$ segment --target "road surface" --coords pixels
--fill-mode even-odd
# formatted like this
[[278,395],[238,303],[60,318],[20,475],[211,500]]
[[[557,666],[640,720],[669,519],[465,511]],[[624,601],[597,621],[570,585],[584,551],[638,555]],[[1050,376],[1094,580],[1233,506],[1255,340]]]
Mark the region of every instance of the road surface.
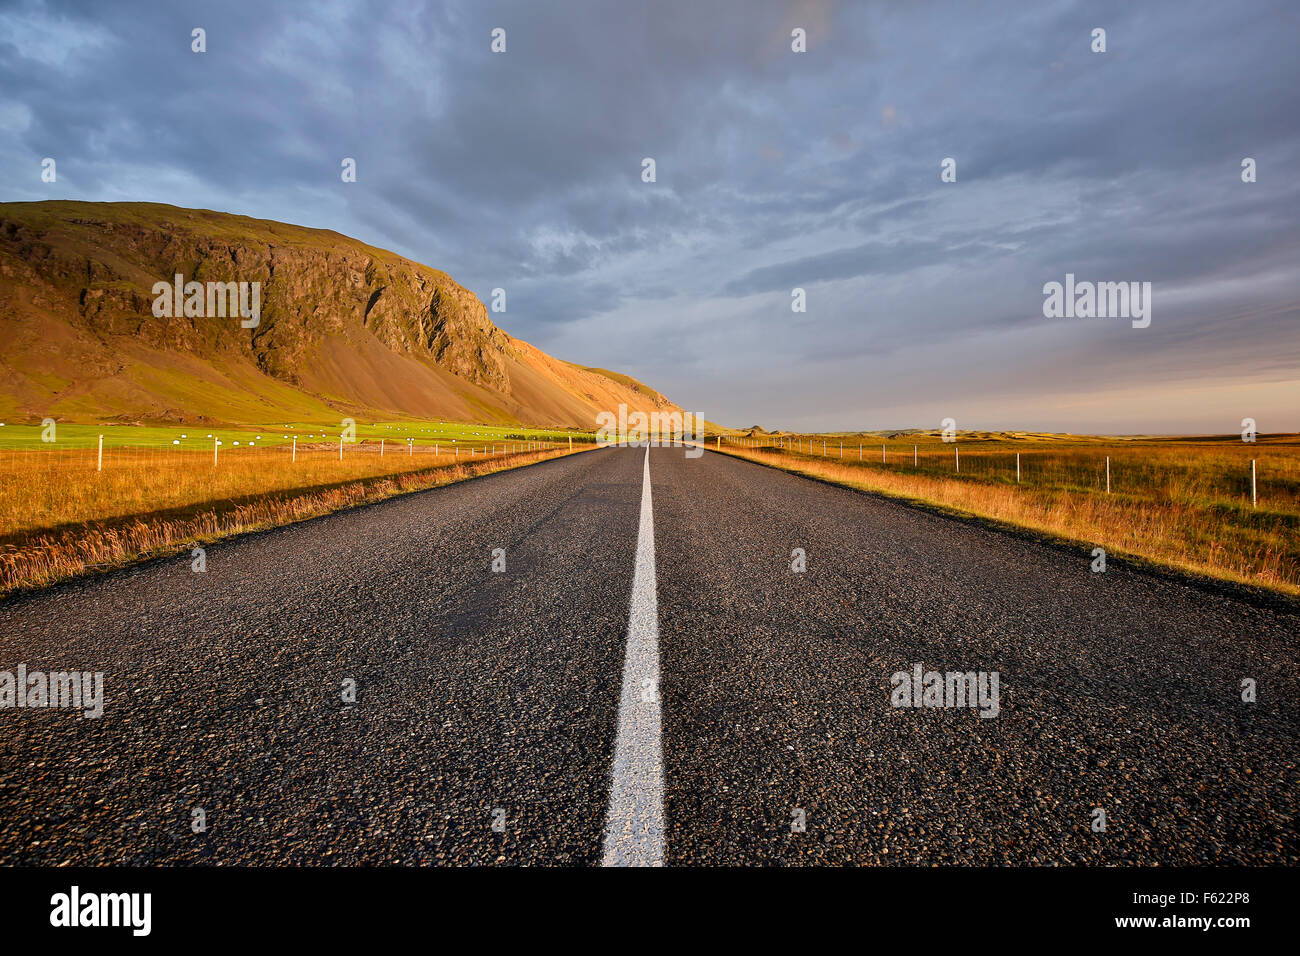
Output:
[[[0,864],[540,864],[1297,863],[1300,614],[1114,564],[1096,575],[1089,550],[1061,548],[711,453],[689,460],[680,449],[600,449],[209,546],[203,574],[184,555],[0,602],[0,669],[103,671],[106,705],[98,720],[60,709],[0,709]],[[893,707],[894,674],[915,668],[999,675],[998,715],[967,707]],[[1245,678],[1256,682],[1258,701],[1242,702]],[[792,571],[795,549],[804,549],[807,570]],[[493,571],[494,548],[504,550],[505,571]]]

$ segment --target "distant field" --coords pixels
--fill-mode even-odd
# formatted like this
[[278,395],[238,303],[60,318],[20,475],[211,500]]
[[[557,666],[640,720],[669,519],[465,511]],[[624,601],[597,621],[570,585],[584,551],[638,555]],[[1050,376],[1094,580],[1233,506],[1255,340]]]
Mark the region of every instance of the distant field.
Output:
[[[0,429],[0,593],[20,587],[45,584],[96,567],[108,567],[243,531],[273,526],[403,492],[428,487],[568,453],[570,436],[575,451],[589,448],[590,435],[537,429],[495,428],[444,422],[356,424],[356,440],[339,446],[340,427],[299,423],[239,428],[152,427],[56,424],[55,442],[42,441],[42,426],[5,423]],[[101,458],[98,436],[105,436]]]
[[[941,506],[1065,538],[1121,556],[1137,557],[1196,573],[1300,595],[1300,435],[1259,436],[1254,444],[1236,437],[1170,438],[959,434],[956,443],[946,443],[934,432],[895,436],[870,435],[801,435],[722,438],[723,450],[838,483]],[[1251,506],[1251,459],[1255,459],[1257,506]],[[1107,493],[1107,457],[1111,486]]]
[[[55,442],[42,441],[44,426],[34,422],[19,423],[7,422],[0,426],[0,449],[58,450],[97,448],[99,436],[103,435],[105,447],[199,450],[211,451],[214,440],[223,442],[222,448],[245,447],[251,444],[255,447],[308,442],[338,441],[343,426],[337,421],[329,423],[283,422],[244,426],[169,426],[113,424],[55,423]],[[507,426],[468,425],[463,423],[430,421],[424,422],[376,423],[355,422],[355,436],[358,441],[401,443],[411,440],[418,445],[452,441],[466,443],[516,440],[565,441],[571,434],[575,441],[593,438],[592,433]]]

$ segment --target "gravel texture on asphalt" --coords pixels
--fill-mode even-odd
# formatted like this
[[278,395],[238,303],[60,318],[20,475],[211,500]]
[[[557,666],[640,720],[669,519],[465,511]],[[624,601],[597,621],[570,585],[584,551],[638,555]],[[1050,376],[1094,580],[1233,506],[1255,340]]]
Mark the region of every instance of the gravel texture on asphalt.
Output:
[[[1172,578],[1111,566],[1093,574],[1091,548],[1075,552],[717,454],[694,460],[661,449],[652,453],[658,564],[668,865],[833,863],[1222,864],[1299,863],[1297,759],[1300,754],[1299,615],[1205,592]],[[927,670],[1000,672],[1000,716],[984,719],[969,709],[892,708],[890,675],[919,663]],[[1243,704],[1240,684],[1247,676],[1257,681],[1258,703]],[[794,548],[806,550],[806,572],[790,570]],[[1106,832],[1092,831],[1094,807],[1106,812]],[[796,832],[794,810],[803,810],[804,832]]]
[[[1095,575],[1089,549],[1069,550],[712,453],[690,460],[677,448],[650,451],[657,581],[667,864],[928,863],[1297,863],[1300,612],[1203,590],[1181,579],[1115,565]],[[568,457],[209,546],[206,573],[193,573],[187,555],[0,601],[0,669],[104,671],[107,706],[100,720],[57,710],[0,710],[0,863],[597,864],[601,856],[635,559],[644,449],[609,449]],[[892,708],[891,674],[923,669],[999,672],[999,716],[984,719],[970,708]],[[1258,702],[1241,702],[1241,679],[1257,681]],[[807,571],[791,571],[792,549],[806,550]],[[491,571],[493,548],[505,549],[506,572]],[[341,700],[345,678],[357,682],[356,704]],[[194,809],[206,811],[207,831],[191,831]],[[1106,811],[1106,832],[1092,831],[1094,808]]]
[[[0,668],[103,670],[108,704],[97,721],[65,711],[0,710],[0,863],[591,863],[599,860],[636,539],[644,453],[593,451],[400,498],[208,547],[206,573],[193,573],[189,556],[152,563],[0,604]],[[506,572],[491,571],[494,548],[505,549]],[[357,703],[342,701],[344,679],[356,681]],[[207,831],[191,830],[194,808],[206,811]]]

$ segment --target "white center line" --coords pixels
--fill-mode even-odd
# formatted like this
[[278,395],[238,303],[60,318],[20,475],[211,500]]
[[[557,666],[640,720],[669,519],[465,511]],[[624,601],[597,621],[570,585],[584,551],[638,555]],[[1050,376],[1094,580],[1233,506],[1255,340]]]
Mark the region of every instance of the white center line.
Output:
[[663,773],[659,692],[658,628],[653,514],[648,445],[644,462],[643,485],[621,697],[602,864],[606,866],[663,866],[664,852]]

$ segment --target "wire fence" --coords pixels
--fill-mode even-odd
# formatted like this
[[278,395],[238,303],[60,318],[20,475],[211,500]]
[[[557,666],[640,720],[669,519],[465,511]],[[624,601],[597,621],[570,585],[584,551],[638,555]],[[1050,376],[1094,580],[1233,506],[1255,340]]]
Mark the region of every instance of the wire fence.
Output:
[[207,465],[236,467],[250,463],[262,464],[280,461],[291,463],[321,460],[349,461],[357,456],[374,456],[398,470],[403,464],[395,459],[420,457],[424,465],[434,458],[455,461],[573,447],[573,443],[533,441],[471,443],[455,442],[419,444],[405,441],[366,440],[353,443],[291,443],[263,445],[215,442],[210,447],[180,446],[162,443],[156,444],[103,445],[88,448],[68,447],[53,443],[36,447],[0,447],[0,469],[15,470],[44,469],[54,471],[81,467],[98,471],[116,467],[136,468]]
[[353,443],[294,442],[263,445],[214,441],[206,447],[160,444],[96,444],[91,447],[61,447],[57,442],[35,447],[0,447],[0,537],[88,521],[100,521],[277,493],[287,493],[427,470],[499,462],[506,468],[511,461],[587,447],[590,442],[551,441],[437,442],[366,440]]
[[[739,438],[722,436],[716,440],[716,448],[727,446],[756,453],[771,453],[921,475],[1099,493],[1175,499],[1218,498],[1247,503],[1252,509],[1267,505],[1289,511],[1300,511],[1300,447],[1181,443],[1114,445],[1101,449],[1085,446],[1012,449],[996,443],[870,443],[811,437]],[[1261,457],[1265,447],[1271,449],[1266,460]]]

